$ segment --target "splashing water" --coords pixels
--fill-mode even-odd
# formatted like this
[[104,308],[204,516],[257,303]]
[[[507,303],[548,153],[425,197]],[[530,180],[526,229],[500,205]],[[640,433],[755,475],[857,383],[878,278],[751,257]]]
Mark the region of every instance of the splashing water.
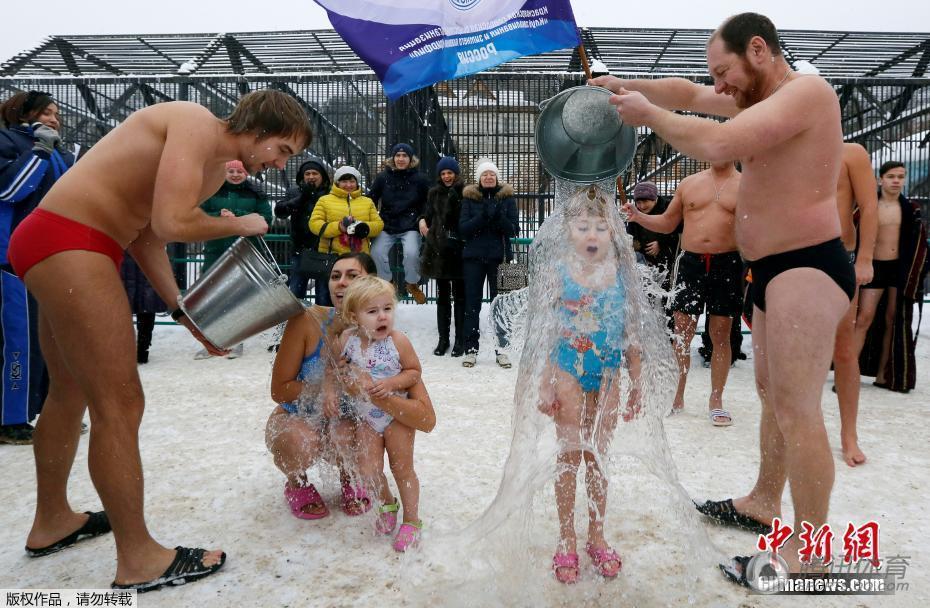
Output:
[[[706,603],[715,593],[695,586],[699,578],[721,583],[715,564],[723,558],[710,542],[684,488],[679,484],[663,426],[677,382],[677,368],[661,304],[661,276],[637,262],[616,204],[613,179],[585,187],[557,181],[555,210],[540,228],[530,249],[528,288],[499,296],[491,305],[492,324],[506,329],[512,349],[520,361],[514,396],[513,439],[497,495],[482,515],[462,531],[430,537],[418,554],[409,557],[411,568],[404,568],[406,584],[442,605],[549,605],[555,603],[596,603],[620,599],[624,605]],[[578,585],[561,585],[552,575],[552,556],[560,545],[560,526],[552,487],[558,479],[562,490],[562,513],[573,508],[580,563]],[[602,525],[605,541],[621,555],[624,567],[618,578],[607,583],[591,569],[585,550],[588,529],[595,534]],[[571,479],[573,464],[582,483]],[[595,354],[605,364],[599,375]],[[618,360],[617,344],[622,345],[622,365]]]

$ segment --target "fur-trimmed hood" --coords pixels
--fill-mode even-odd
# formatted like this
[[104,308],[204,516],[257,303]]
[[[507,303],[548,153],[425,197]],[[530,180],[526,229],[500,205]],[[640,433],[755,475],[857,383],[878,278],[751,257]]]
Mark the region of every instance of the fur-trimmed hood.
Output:
[[[411,159],[407,169],[403,171],[413,171],[418,169],[420,162],[418,156],[414,155]],[[386,169],[393,171],[398,171],[394,162],[393,156],[383,161],[382,166]]]
[[[483,197],[482,189],[476,184],[470,184],[464,188],[462,197],[480,201]],[[501,200],[514,196],[514,189],[509,183],[499,183],[497,187],[498,190],[495,197]]]

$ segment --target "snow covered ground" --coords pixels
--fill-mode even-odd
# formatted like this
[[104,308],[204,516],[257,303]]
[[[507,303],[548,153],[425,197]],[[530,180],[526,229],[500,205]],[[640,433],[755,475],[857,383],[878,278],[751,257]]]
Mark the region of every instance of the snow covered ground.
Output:
[[[140,367],[148,401],[141,433],[146,479],[146,519],[155,537],[168,546],[180,544],[224,549],[230,556],[223,571],[201,582],[140,597],[142,607],[239,606],[459,605],[496,606],[504,602],[490,594],[461,597],[427,597],[428,579],[412,588],[397,572],[409,564],[371,531],[370,520],[344,517],[337,505],[338,485],[329,473],[311,472],[334,514],[320,521],[299,521],[289,513],[282,496],[283,481],[263,443],[264,425],[273,405],[269,397],[270,364],[269,335],[248,340],[243,358],[193,361],[196,343],[179,327],[158,326],[149,364]],[[712,566],[694,566],[695,605],[734,606],[923,606],[930,597],[927,505],[930,482],[930,451],[926,448],[928,406],[930,402],[930,328],[926,322],[918,350],[918,388],[907,396],[878,389],[863,379],[859,437],[869,462],[854,470],[842,462],[839,450],[839,418],[830,380],[824,385],[824,414],[835,454],[836,476],[830,518],[835,528],[875,520],[881,524],[880,550],[883,557],[908,556],[907,589],[892,597],[873,596],[804,598],[755,596],[725,581]],[[463,369],[458,359],[434,357],[435,307],[401,306],[397,326],[409,334],[423,362],[424,376],[438,414],[436,430],[417,439],[417,469],[422,487],[420,511],[427,525],[424,543],[434,534],[459,529],[482,513],[495,494],[510,444],[512,399],[516,371],[496,367],[491,347],[484,346],[476,369]],[[695,353],[685,413],[665,422],[682,485],[696,500],[742,495],[752,486],[757,468],[759,404],[754,391],[751,361],[740,362],[731,371],[725,399],[736,420],[731,428],[712,428],[705,415],[710,376]],[[91,540],[51,557],[31,561],[22,551],[34,505],[34,471],[31,447],[0,446],[3,474],[0,491],[0,588],[107,588],[115,570],[115,552],[111,535]],[[678,605],[681,591],[666,587],[669,555],[659,544],[675,540],[644,530],[640,537],[607,537],[624,557],[624,571],[615,582],[599,582],[586,570],[583,583],[567,589],[550,580],[544,586],[548,605],[637,606]],[[82,511],[101,508],[86,469],[87,437],[82,438],[71,483],[71,504]],[[756,538],[750,534],[707,525],[709,537],[724,555],[752,553]],[[785,520],[792,520],[786,496]],[[537,567],[548,570],[548,556]]]

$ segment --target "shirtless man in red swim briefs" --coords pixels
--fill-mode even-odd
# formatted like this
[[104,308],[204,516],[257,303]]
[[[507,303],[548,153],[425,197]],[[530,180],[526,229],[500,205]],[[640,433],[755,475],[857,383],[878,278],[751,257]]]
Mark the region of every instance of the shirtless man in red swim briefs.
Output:
[[[31,557],[45,556],[85,538],[113,530],[117,552],[115,587],[129,586],[144,591],[191,581],[217,571],[226,558],[222,551],[163,547],[148,534],[143,511],[143,477],[138,437],[145,402],[134,357],[135,341],[129,305],[118,272],[124,249],[136,260],[162,299],[172,307],[180,294],[164,247],[168,241],[193,242],[238,235],[257,235],[267,232],[267,223],[257,214],[235,217],[209,217],[198,206],[224,183],[225,162],[239,159],[252,174],[269,167],[282,168],[290,156],[309,145],[312,134],[307,116],[296,100],[279,91],[267,90],[246,94],[228,118],[220,120],[203,107],[186,101],[158,104],[136,112],[96,144],[48,193],[37,210],[21,223],[10,240],[9,257],[13,266],[40,304],[40,341],[50,375],[50,389],[33,438],[37,475],[37,508],[25,548]],[[76,452],[84,408],[90,408],[89,469],[106,513],[87,514],[72,511],[67,498],[67,483]],[[187,318],[175,311],[172,315],[214,354],[223,354],[201,336]],[[200,463],[206,446],[191,446],[190,458]]]

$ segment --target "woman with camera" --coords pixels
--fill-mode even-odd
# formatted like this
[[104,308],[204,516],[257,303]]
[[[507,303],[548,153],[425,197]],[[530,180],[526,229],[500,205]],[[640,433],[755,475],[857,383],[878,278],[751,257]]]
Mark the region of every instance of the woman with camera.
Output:
[[335,185],[331,189],[330,193],[319,199],[310,217],[309,225],[311,232],[320,237],[318,252],[325,254],[340,254],[350,252],[370,252],[371,239],[381,233],[384,224],[372,200],[363,195],[359,186],[361,179],[360,173],[354,167],[344,166],[336,170],[334,174]]

